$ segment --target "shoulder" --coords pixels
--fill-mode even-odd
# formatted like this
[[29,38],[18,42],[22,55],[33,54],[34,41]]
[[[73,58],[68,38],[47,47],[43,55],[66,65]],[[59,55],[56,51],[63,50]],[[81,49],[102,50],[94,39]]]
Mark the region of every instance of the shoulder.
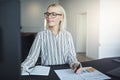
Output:
[[42,36],[46,34],[47,34],[47,30],[44,30],[39,32],[38,31],[37,36]]
[[71,37],[72,36],[70,32],[66,30],[65,30],[61,32],[65,35],[67,36],[65,37]]
[[44,31],[37,32],[36,36],[34,37],[37,39],[42,39],[46,34],[46,30],[42,30]]

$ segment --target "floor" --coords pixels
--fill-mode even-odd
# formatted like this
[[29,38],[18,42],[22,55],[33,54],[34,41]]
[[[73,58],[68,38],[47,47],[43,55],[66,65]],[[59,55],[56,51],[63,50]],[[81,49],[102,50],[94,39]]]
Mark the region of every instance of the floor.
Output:
[[77,53],[77,55],[78,61],[82,62],[86,61],[90,61],[94,59],[87,57],[85,53]]

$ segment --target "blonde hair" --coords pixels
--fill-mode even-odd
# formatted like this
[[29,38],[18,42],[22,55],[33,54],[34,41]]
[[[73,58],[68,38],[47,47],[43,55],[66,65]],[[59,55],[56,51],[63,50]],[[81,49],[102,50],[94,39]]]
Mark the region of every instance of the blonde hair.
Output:
[[[66,27],[67,22],[66,19],[66,13],[63,7],[59,4],[56,3],[54,4],[49,5],[47,9],[51,7],[55,7],[59,9],[62,14],[64,18],[63,19],[60,23],[59,28],[60,26],[60,30],[64,30]],[[44,24],[47,29],[49,28],[49,27],[46,21],[46,17],[45,19],[45,23],[44,21],[45,24]]]

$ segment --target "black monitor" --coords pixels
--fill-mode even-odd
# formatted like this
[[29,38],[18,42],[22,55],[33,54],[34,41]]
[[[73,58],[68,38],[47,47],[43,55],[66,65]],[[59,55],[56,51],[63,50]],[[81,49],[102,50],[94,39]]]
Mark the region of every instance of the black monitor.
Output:
[[20,4],[19,0],[0,0],[0,80],[20,80],[20,62],[21,56],[20,58],[21,53],[20,32]]

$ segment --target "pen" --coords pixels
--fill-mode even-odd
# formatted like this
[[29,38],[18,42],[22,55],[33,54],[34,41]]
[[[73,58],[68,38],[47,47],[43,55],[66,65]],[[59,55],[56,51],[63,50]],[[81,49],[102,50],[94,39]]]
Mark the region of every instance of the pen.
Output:
[[28,71],[24,71],[27,72],[30,76],[30,72]]
[[76,72],[80,67],[80,63],[77,67],[77,69],[75,70],[75,74]]
[[36,66],[33,66],[28,69],[31,69],[35,67]]

